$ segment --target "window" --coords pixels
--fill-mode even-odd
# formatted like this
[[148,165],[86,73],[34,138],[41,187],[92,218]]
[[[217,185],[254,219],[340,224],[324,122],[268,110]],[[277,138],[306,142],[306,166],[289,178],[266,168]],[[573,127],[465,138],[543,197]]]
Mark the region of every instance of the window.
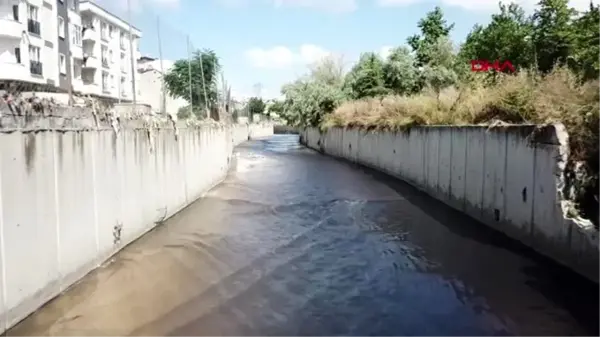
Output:
[[72,71],[73,75],[74,78],[78,80],[82,80],[82,70],[81,72],[82,66],[82,61],[80,60],[75,59],[72,61],[74,61],[72,65],[73,69]]
[[108,40],[108,27],[107,23],[102,22],[101,25],[101,38],[104,40]]
[[18,47],[13,51],[15,51],[15,55],[16,61],[17,63],[21,63],[21,55],[20,48]]
[[109,52],[109,57],[110,63],[114,63],[115,62],[113,52],[111,49]]
[[114,28],[111,24],[109,27],[109,37],[112,39],[114,37],[115,33],[115,26]]
[[120,34],[120,45],[121,49],[125,49],[125,35],[122,31]]
[[28,21],[27,19],[28,28],[28,32],[34,34],[39,35],[41,34],[40,23],[38,20],[38,8],[29,4],[27,5]]
[[101,49],[101,60],[102,64],[104,67],[108,67],[108,49],[106,46],[102,46]]
[[69,4],[69,8],[73,10],[74,11],[76,10],[76,6],[75,1],[77,0],[68,0]]
[[125,90],[126,85],[126,81],[125,77],[121,77],[121,87],[120,85],[121,96],[126,96],[126,88]]
[[19,21],[19,7],[18,5],[14,5],[12,6],[13,14],[13,18],[15,21]]
[[66,58],[64,54],[59,54],[59,65],[60,73],[62,74],[66,74]]
[[38,8],[35,6],[28,4],[28,19],[36,21],[38,21]]
[[63,39],[65,38],[65,22],[63,17],[59,16],[58,19],[58,36]]
[[41,48],[31,45],[29,47],[29,55],[30,61],[40,62],[40,49]]
[[126,60],[125,53],[121,53],[120,58],[120,64],[121,70],[124,74],[126,71]]
[[109,84],[108,82],[109,76],[107,72],[103,72],[102,75],[102,87],[104,91],[108,91]]
[[110,75],[110,84],[112,89],[116,88],[115,87],[115,80],[114,75]]
[[30,67],[30,71],[32,74],[42,76],[43,72],[42,64],[40,61],[40,48],[32,45],[30,45],[29,48]]
[[71,32],[72,44],[76,46],[81,46],[82,44],[82,29],[80,26],[76,25],[72,25],[71,28],[72,26]]

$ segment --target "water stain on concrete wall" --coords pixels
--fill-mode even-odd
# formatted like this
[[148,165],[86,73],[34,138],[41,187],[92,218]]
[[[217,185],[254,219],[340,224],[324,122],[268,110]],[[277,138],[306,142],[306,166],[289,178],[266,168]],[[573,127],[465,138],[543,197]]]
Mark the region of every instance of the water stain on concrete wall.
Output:
[[30,173],[33,169],[35,160],[36,150],[36,133],[30,132],[25,135],[24,144],[24,153],[27,172]]
[[111,143],[112,147],[112,155],[115,160],[117,156],[117,133],[113,132],[112,135]]
[[63,138],[65,134],[63,133],[57,133],[56,136],[58,139],[57,149],[59,160],[59,167],[62,168],[62,166],[64,154],[63,152],[64,150]]
[[76,135],[77,141],[77,145],[79,149],[80,154],[80,158],[82,162],[82,164],[85,164],[85,143],[84,139],[85,135],[84,132],[80,131],[78,131]]

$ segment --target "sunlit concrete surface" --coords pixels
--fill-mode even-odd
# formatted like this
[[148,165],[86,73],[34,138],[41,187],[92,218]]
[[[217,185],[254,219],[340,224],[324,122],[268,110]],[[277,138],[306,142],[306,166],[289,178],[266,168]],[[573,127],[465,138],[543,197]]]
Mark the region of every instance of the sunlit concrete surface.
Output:
[[247,142],[239,148],[228,178],[207,195],[125,249],[108,264],[87,276],[83,280],[9,331],[8,335],[435,335],[598,335],[598,287],[546,260],[499,234],[402,183],[300,147],[294,134]]

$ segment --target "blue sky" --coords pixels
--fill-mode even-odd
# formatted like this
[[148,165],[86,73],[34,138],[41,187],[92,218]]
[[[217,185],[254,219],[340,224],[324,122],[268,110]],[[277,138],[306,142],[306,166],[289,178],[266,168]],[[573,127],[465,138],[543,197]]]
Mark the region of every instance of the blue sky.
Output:
[[[497,7],[497,0],[227,0],[130,0],[132,11],[131,19],[135,26],[142,30],[141,53],[159,57],[157,17],[159,22],[163,58],[169,60],[184,58],[187,54],[186,36],[189,36],[193,48],[209,48],[214,50],[221,59],[226,80],[231,84],[234,95],[240,98],[253,95],[256,91],[256,84],[261,83],[261,95],[266,98],[277,97],[282,84],[293,80],[307,71],[307,65],[331,53],[343,57],[344,62],[350,66],[358,57],[361,52],[374,51],[384,53],[390,47],[404,44],[407,37],[417,32],[417,21],[438,4],[442,7],[448,22],[456,24],[451,36],[457,44],[463,40],[474,24],[488,22],[490,15]],[[123,0],[96,0],[99,4],[127,20],[127,2]],[[590,0],[572,0],[571,4],[577,8],[585,8]],[[536,0],[516,0],[530,11]]]

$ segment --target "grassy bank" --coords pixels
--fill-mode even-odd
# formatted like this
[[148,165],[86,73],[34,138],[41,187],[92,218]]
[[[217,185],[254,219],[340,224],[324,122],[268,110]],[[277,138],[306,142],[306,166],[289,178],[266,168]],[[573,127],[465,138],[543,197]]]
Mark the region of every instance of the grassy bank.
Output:
[[419,125],[445,125],[490,124],[497,121],[515,124],[529,123],[540,124],[563,122],[569,134],[570,155],[567,167],[565,194],[576,203],[579,215],[590,220],[598,227],[598,204],[599,130],[599,84],[597,80],[581,84],[573,73],[564,69],[558,69],[543,78],[524,72],[516,76],[505,76],[498,78],[496,84],[484,86],[475,81],[464,87],[445,90],[438,94],[426,91],[415,96],[389,96],[382,98],[372,98],[342,103],[334,112],[326,116],[322,127],[340,126],[345,127],[349,126],[393,130]]

